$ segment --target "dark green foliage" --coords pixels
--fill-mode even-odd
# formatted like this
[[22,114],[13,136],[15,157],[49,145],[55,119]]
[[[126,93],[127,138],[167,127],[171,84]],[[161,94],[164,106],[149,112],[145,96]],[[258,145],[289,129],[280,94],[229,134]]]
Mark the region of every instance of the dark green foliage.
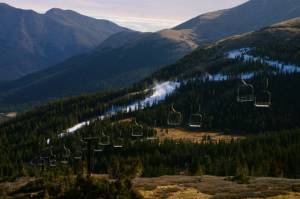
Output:
[[237,141],[229,143],[221,142],[216,143],[212,142],[204,142],[199,144],[181,141],[165,141],[161,143],[155,142],[143,142],[127,147],[117,156],[112,153],[106,153],[100,162],[104,170],[108,169],[111,165],[102,161],[113,160],[115,156],[122,163],[123,159],[134,158],[140,158],[143,165],[143,176],[157,176],[171,174],[178,174],[182,171],[189,170],[191,174],[198,175],[204,174],[226,176],[270,176],[279,177],[283,176],[293,178],[300,178],[299,170],[300,160],[296,154],[300,152],[299,142],[300,142],[300,130],[293,130],[291,131],[285,131],[278,133],[271,133],[263,134],[241,141]]
[[123,199],[139,199],[143,198],[133,187],[132,183],[129,179],[125,178],[120,179],[115,181],[110,181],[106,179],[93,177],[87,178],[78,175],[75,180],[74,176],[66,176],[62,178],[60,177],[49,179],[44,177],[39,179],[34,180],[28,183],[16,191],[9,195],[13,197],[18,195],[18,198],[23,195],[25,198],[29,197],[32,192],[37,196],[34,198],[41,198],[46,199],[46,198],[69,199],[92,199],[96,198],[107,199],[114,199],[118,198]]
[[[127,114],[123,113],[103,121],[97,121],[82,129],[75,135],[59,140],[57,135],[73,125],[99,116],[109,109],[112,105],[119,106],[125,105],[145,97],[146,93],[133,94],[147,88],[153,79],[185,78],[194,77],[205,72],[233,74],[255,70],[271,71],[262,63],[244,62],[240,59],[230,60],[224,58],[224,53],[229,50],[247,46],[253,35],[242,39],[242,45],[234,45],[229,41],[207,48],[201,48],[173,65],[162,70],[143,82],[136,85],[132,88],[119,91],[78,97],[51,103],[23,114],[13,120],[1,124],[0,133],[0,150],[1,154],[0,165],[0,176],[16,176],[27,173],[23,171],[30,160],[38,155],[44,146],[40,143],[47,137],[53,139],[54,149],[58,159],[62,157],[63,144],[67,145],[72,152],[79,150],[81,145],[80,140],[83,136],[99,136],[103,130],[114,142],[121,133],[124,140],[124,149],[119,151],[111,150],[111,146],[105,147],[103,155],[95,155],[93,171],[97,173],[110,173],[111,177],[120,178],[124,176],[133,177],[137,175],[154,176],[173,174],[184,172],[194,175],[210,174],[215,175],[231,175],[243,180],[246,175],[263,176],[284,176],[294,178],[299,178],[299,129],[291,132],[283,130],[296,129],[300,127],[300,95],[298,91],[300,86],[300,74],[289,74],[269,75],[270,83],[269,89],[272,94],[272,104],[270,109],[259,109],[254,107],[253,103],[238,103],[236,90],[241,83],[235,80],[219,82],[206,82],[195,80],[190,80],[162,103],[150,108]],[[157,141],[145,142],[140,142],[131,137],[132,123],[116,121],[136,117],[139,124],[143,125],[144,139],[148,133],[155,136],[154,123],[159,127],[166,127],[170,106],[173,102],[176,110],[181,112],[183,117],[183,123],[181,127],[185,128],[191,114],[196,112],[200,104],[203,115],[203,129],[223,131],[227,134],[233,133],[258,135],[257,137],[230,143],[214,143],[207,137],[201,144],[179,141],[165,141],[161,143]],[[273,59],[289,59],[288,55],[280,55],[280,51],[286,48],[289,44],[297,41],[297,37],[293,37],[285,45],[273,38],[265,41],[266,46],[273,42],[272,48],[258,45],[253,54],[259,53],[269,56]],[[70,160],[71,166],[57,167],[57,175],[69,174],[76,163]],[[256,75],[249,83],[253,84],[256,93],[260,89],[262,76]],[[258,36],[258,43],[270,34],[262,31]],[[268,131],[274,132],[267,135],[259,135]],[[293,63],[298,63],[296,58],[291,58]],[[250,47],[256,44],[251,43]]]
[[111,178],[115,179],[132,178],[138,177],[142,174],[143,170],[143,166],[141,161],[137,158],[132,158],[126,159],[126,160],[119,157],[113,157],[110,161],[107,169],[109,174]]
[[[238,80],[215,82],[189,81],[163,103],[155,107],[137,112],[137,118],[151,125],[155,119],[158,126],[166,126],[168,114],[171,106],[173,103],[176,110],[182,113],[184,121],[181,127],[185,127],[191,115],[198,111],[200,104],[203,117],[203,127],[208,130],[219,130],[229,132],[254,134],[267,131],[277,131],[287,129],[296,128],[300,126],[300,103],[299,105],[300,95],[297,91],[300,86],[300,74],[285,75],[284,74],[275,76],[269,76],[269,80],[270,84],[269,88],[272,98],[272,104],[270,108],[264,109],[254,107],[254,102],[244,103],[237,102],[237,89],[242,84]],[[255,93],[259,92],[262,86],[261,79],[266,76],[257,76],[252,80],[247,82],[253,84]]]
[[110,182],[106,180],[96,180],[92,178],[88,178],[88,179],[80,177],[78,177],[74,186],[71,187],[65,194],[58,198],[65,199],[89,199],[93,198],[114,199],[118,198],[127,199],[139,199],[144,198],[138,194],[133,188],[131,181],[126,179],[119,180],[114,182]]
[[[266,40],[261,42],[257,44],[256,48],[253,50],[252,54],[256,56],[259,56],[264,55],[264,56],[274,60],[279,60],[287,64],[291,64],[292,63],[297,65],[300,66],[300,36],[294,33],[289,33],[291,34],[287,36],[284,32],[280,32],[282,33],[277,35],[280,37],[276,37],[271,35],[270,34],[266,35]],[[276,41],[277,42],[272,42],[272,41]]]
[[[142,176],[155,176],[177,174],[184,172],[194,175],[211,174],[209,175],[242,176],[250,175],[259,176],[282,176],[294,178],[299,178],[299,145],[300,141],[299,130],[278,132],[287,129],[296,129],[299,125],[299,93],[295,92],[299,87],[299,74],[271,76],[272,105],[271,109],[255,109],[253,104],[240,104],[236,102],[236,90],[238,83],[234,81],[220,82],[210,82],[190,81],[171,96],[163,103],[154,107],[128,114],[122,114],[107,120],[94,122],[89,126],[82,129],[75,135],[60,140],[57,136],[61,130],[86,119],[98,116],[113,104],[126,104],[144,96],[122,97],[126,91],[112,94],[104,94],[95,98],[91,97],[82,97],[50,104],[34,111],[28,112],[14,120],[3,124],[1,130],[1,158],[0,170],[1,176],[15,176],[24,173],[24,167],[31,159],[39,154],[42,147],[39,142],[47,137],[51,137],[54,143],[54,151],[57,155],[58,161],[61,156],[63,142],[73,152],[81,148],[80,139],[84,136],[99,136],[103,130],[113,141],[121,133],[124,139],[124,149],[117,151],[111,150],[111,146],[105,147],[103,154],[95,155],[93,173],[109,173],[114,178]],[[181,141],[165,141],[161,143],[157,141],[139,141],[131,138],[132,122],[116,122],[119,120],[132,117],[136,117],[139,124],[143,125],[143,139],[149,133],[155,135],[154,129],[150,127],[156,122],[157,126],[165,127],[168,113],[171,103],[175,103],[176,110],[181,111],[186,125],[190,114],[198,109],[199,103],[201,103],[204,117],[204,128],[208,130],[215,129],[226,130],[227,134],[232,132],[257,134],[258,136],[243,141],[214,143],[208,138],[199,144]],[[76,163],[71,161],[68,168],[57,166],[56,175],[68,175]],[[256,87],[259,77],[250,82]],[[259,135],[260,132],[276,131],[270,134]],[[16,145],[9,143],[21,143]]]
[[41,179],[31,182],[29,182],[26,186],[22,187],[14,193],[30,193],[37,192],[43,189],[44,189],[45,185],[45,183],[43,179]]

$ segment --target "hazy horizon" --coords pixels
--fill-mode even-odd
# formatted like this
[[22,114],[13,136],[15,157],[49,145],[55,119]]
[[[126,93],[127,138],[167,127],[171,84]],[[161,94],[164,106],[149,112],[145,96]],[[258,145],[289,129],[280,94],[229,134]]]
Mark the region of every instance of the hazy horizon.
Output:
[[52,8],[69,9],[94,18],[110,20],[122,26],[136,30],[145,32],[148,31],[152,32],[167,28],[170,28],[199,15],[208,12],[233,7],[248,1],[249,0],[212,0],[208,2],[205,0],[174,0],[171,2],[168,0],[162,0],[158,2],[147,0],[112,0],[108,1],[100,0],[46,0],[42,1],[34,0],[3,0],[2,2],[18,8],[27,9],[31,9],[39,13],[43,13]]

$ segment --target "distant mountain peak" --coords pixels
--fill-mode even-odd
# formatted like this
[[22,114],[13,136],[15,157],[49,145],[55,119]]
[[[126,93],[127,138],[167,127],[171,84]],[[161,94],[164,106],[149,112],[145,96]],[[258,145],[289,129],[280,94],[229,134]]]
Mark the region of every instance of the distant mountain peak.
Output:
[[196,34],[200,36],[199,42],[210,42],[230,36],[256,30],[273,24],[300,16],[300,0],[250,0],[245,3],[230,9],[222,10],[203,14],[188,21],[174,28],[176,30],[192,29]]
[[0,3],[0,77],[0,81],[16,79],[23,76],[46,68],[62,61],[70,57],[93,49],[113,34],[123,31],[128,29],[119,26],[112,22],[97,19],[82,15],[74,11],[55,8],[51,9],[44,14],[40,14],[32,10],[27,10],[16,8],[4,3]]
[[2,10],[9,11],[13,11],[11,12],[16,11],[25,12],[29,13],[27,12],[38,14],[38,13],[31,9],[23,9],[14,7],[6,3],[1,3],[0,1],[0,9]]
[[0,7],[8,7],[13,8],[13,7],[6,3],[4,3],[0,2]]
[[81,14],[76,12],[72,10],[66,10],[58,8],[52,8],[48,10],[45,14],[46,15],[61,14],[70,14],[81,15]]

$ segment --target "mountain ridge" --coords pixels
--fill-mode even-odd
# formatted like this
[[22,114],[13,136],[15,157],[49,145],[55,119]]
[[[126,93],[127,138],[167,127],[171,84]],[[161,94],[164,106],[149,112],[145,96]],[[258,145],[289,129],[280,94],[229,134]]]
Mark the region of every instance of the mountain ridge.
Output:
[[[300,66],[300,52],[298,47],[300,39],[300,17],[299,17],[282,22],[260,29],[260,30],[233,36],[223,39],[194,51],[177,62],[162,69],[153,74],[151,78],[147,78],[147,81],[163,81],[185,77],[188,78],[196,74],[202,74],[209,73],[213,74],[217,72],[221,74],[222,72],[230,74],[230,70],[235,70],[236,65],[235,62],[230,62],[226,61],[225,53],[226,54],[231,51],[241,49],[251,49],[253,55],[260,57],[268,57],[268,59],[274,59],[277,61],[288,64],[295,64]],[[213,68],[221,63],[225,64],[221,67],[217,71]],[[285,47],[289,46],[289,48]]]
[[[85,54],[79,55],[55,66],[54,69],[49,69],[7,84],[1,84],[0,89],[3,93],[2,102],[12,98],[12,96],[22,96],[26,95],[26,101],[40,101],[85,93],[102,91],[106,89],[111,89],[122,88],[139,81],[165,66],[172,64],[197,48],[210,44],[210,37],[205,38],[201,33],[197,32],[198,28],[198,24],[209,23],[208,30],[212,31],[211,35],[220,33],[225,34],[219,29],[223,29],[226,24],[231,28],[226,34],[230,36],[243,34],[246,33],[234,27],[245,22],[244,27],[251,32],[266,27],[252,23],[257,19],[257,12],[251,12],[251,9],[264,5],[273,1],[268,0],[263,2],[257,1],[250,1],[240,6],[230,9],[199,15],[206,20],[195,23],[194,30],[184,23],[176,29],[164,30],[153,33],[142,33],[133,31],[117,33],[106,40],[94,50]],[[281,22],[277,19],[285,18],[290,19],[295,13],[300,17],[300,1],[290,0],[288,2],[281,0],[276,0],[273,5],[276,9],[283,8],[279,18],[269,11],[269,6],[261,8],[257,11],[260,17],[269,18],[267,19],[273,23],[268,26]],[[236,18],[238,23],[230,21],[220,25],[219,21],[215,22],[210,22],[220,18],[226,13],[226,19]],[[246,12],[244,8],[249,8],[247,17],[236,17],[236,13]],[[40,96],[35,96],[35,90],[44,93]],[[259,23],[262,24],[268,23],[265,21]],[[189,21],[195,22],[195,18]],[[44,92],[48,89],[47,93]]]
[[25,10],[13,7],[7,4],[2,3],[0,6],[0,58],[0,81],[16,79],[33,72],[44,69],[65,59],[74,55],[88,51],[94,48],[111,35],[121,31],[127,31],[129,30],[106,20],[100,20],[85,16],[73,11],[67,11],[56,9],[52,9],[45,14],[41,14],[31,10]]
[[[295,0],[289,0],[285,1],[281,0],[252,0],[245,3],[230,9],[221,10],[200,15],[174,28],[176,30],[186,29],[190,29],[196,33],[196,34],[201,35],[205,42],[209,42],[225,38],[229,36],[243,33],[255,30],[282,21],[300,16],[300,5],[299,1]],[[274,12],[277,15],[273,15]],[[229,20],[232,23],[228,23]]]

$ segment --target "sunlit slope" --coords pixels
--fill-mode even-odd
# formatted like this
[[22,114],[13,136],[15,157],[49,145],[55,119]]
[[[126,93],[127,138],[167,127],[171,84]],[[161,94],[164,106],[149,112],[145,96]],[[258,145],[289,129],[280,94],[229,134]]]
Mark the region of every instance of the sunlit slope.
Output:
[[258,31],[235,36],[219,41],[211,45],[196,50],[174,64],[164,68],[153,75],[153,79],[165,79],[183,76],[191,76],[207,72],[212,74],[221,73],[239,73],[247,71],[255,71],[259,70],[259,66],[255,66],[255,64],[248,64],[242,65],[233,61],[228,60],[227,54],[232,51],[240,49],[250,49],[250,54],[255,57],[259,57],[263,60],[272,60],[288,64],[300,65],[300,54],[299,50],[300,36],[300,18],[296,18],[268,27],[264,28]]

